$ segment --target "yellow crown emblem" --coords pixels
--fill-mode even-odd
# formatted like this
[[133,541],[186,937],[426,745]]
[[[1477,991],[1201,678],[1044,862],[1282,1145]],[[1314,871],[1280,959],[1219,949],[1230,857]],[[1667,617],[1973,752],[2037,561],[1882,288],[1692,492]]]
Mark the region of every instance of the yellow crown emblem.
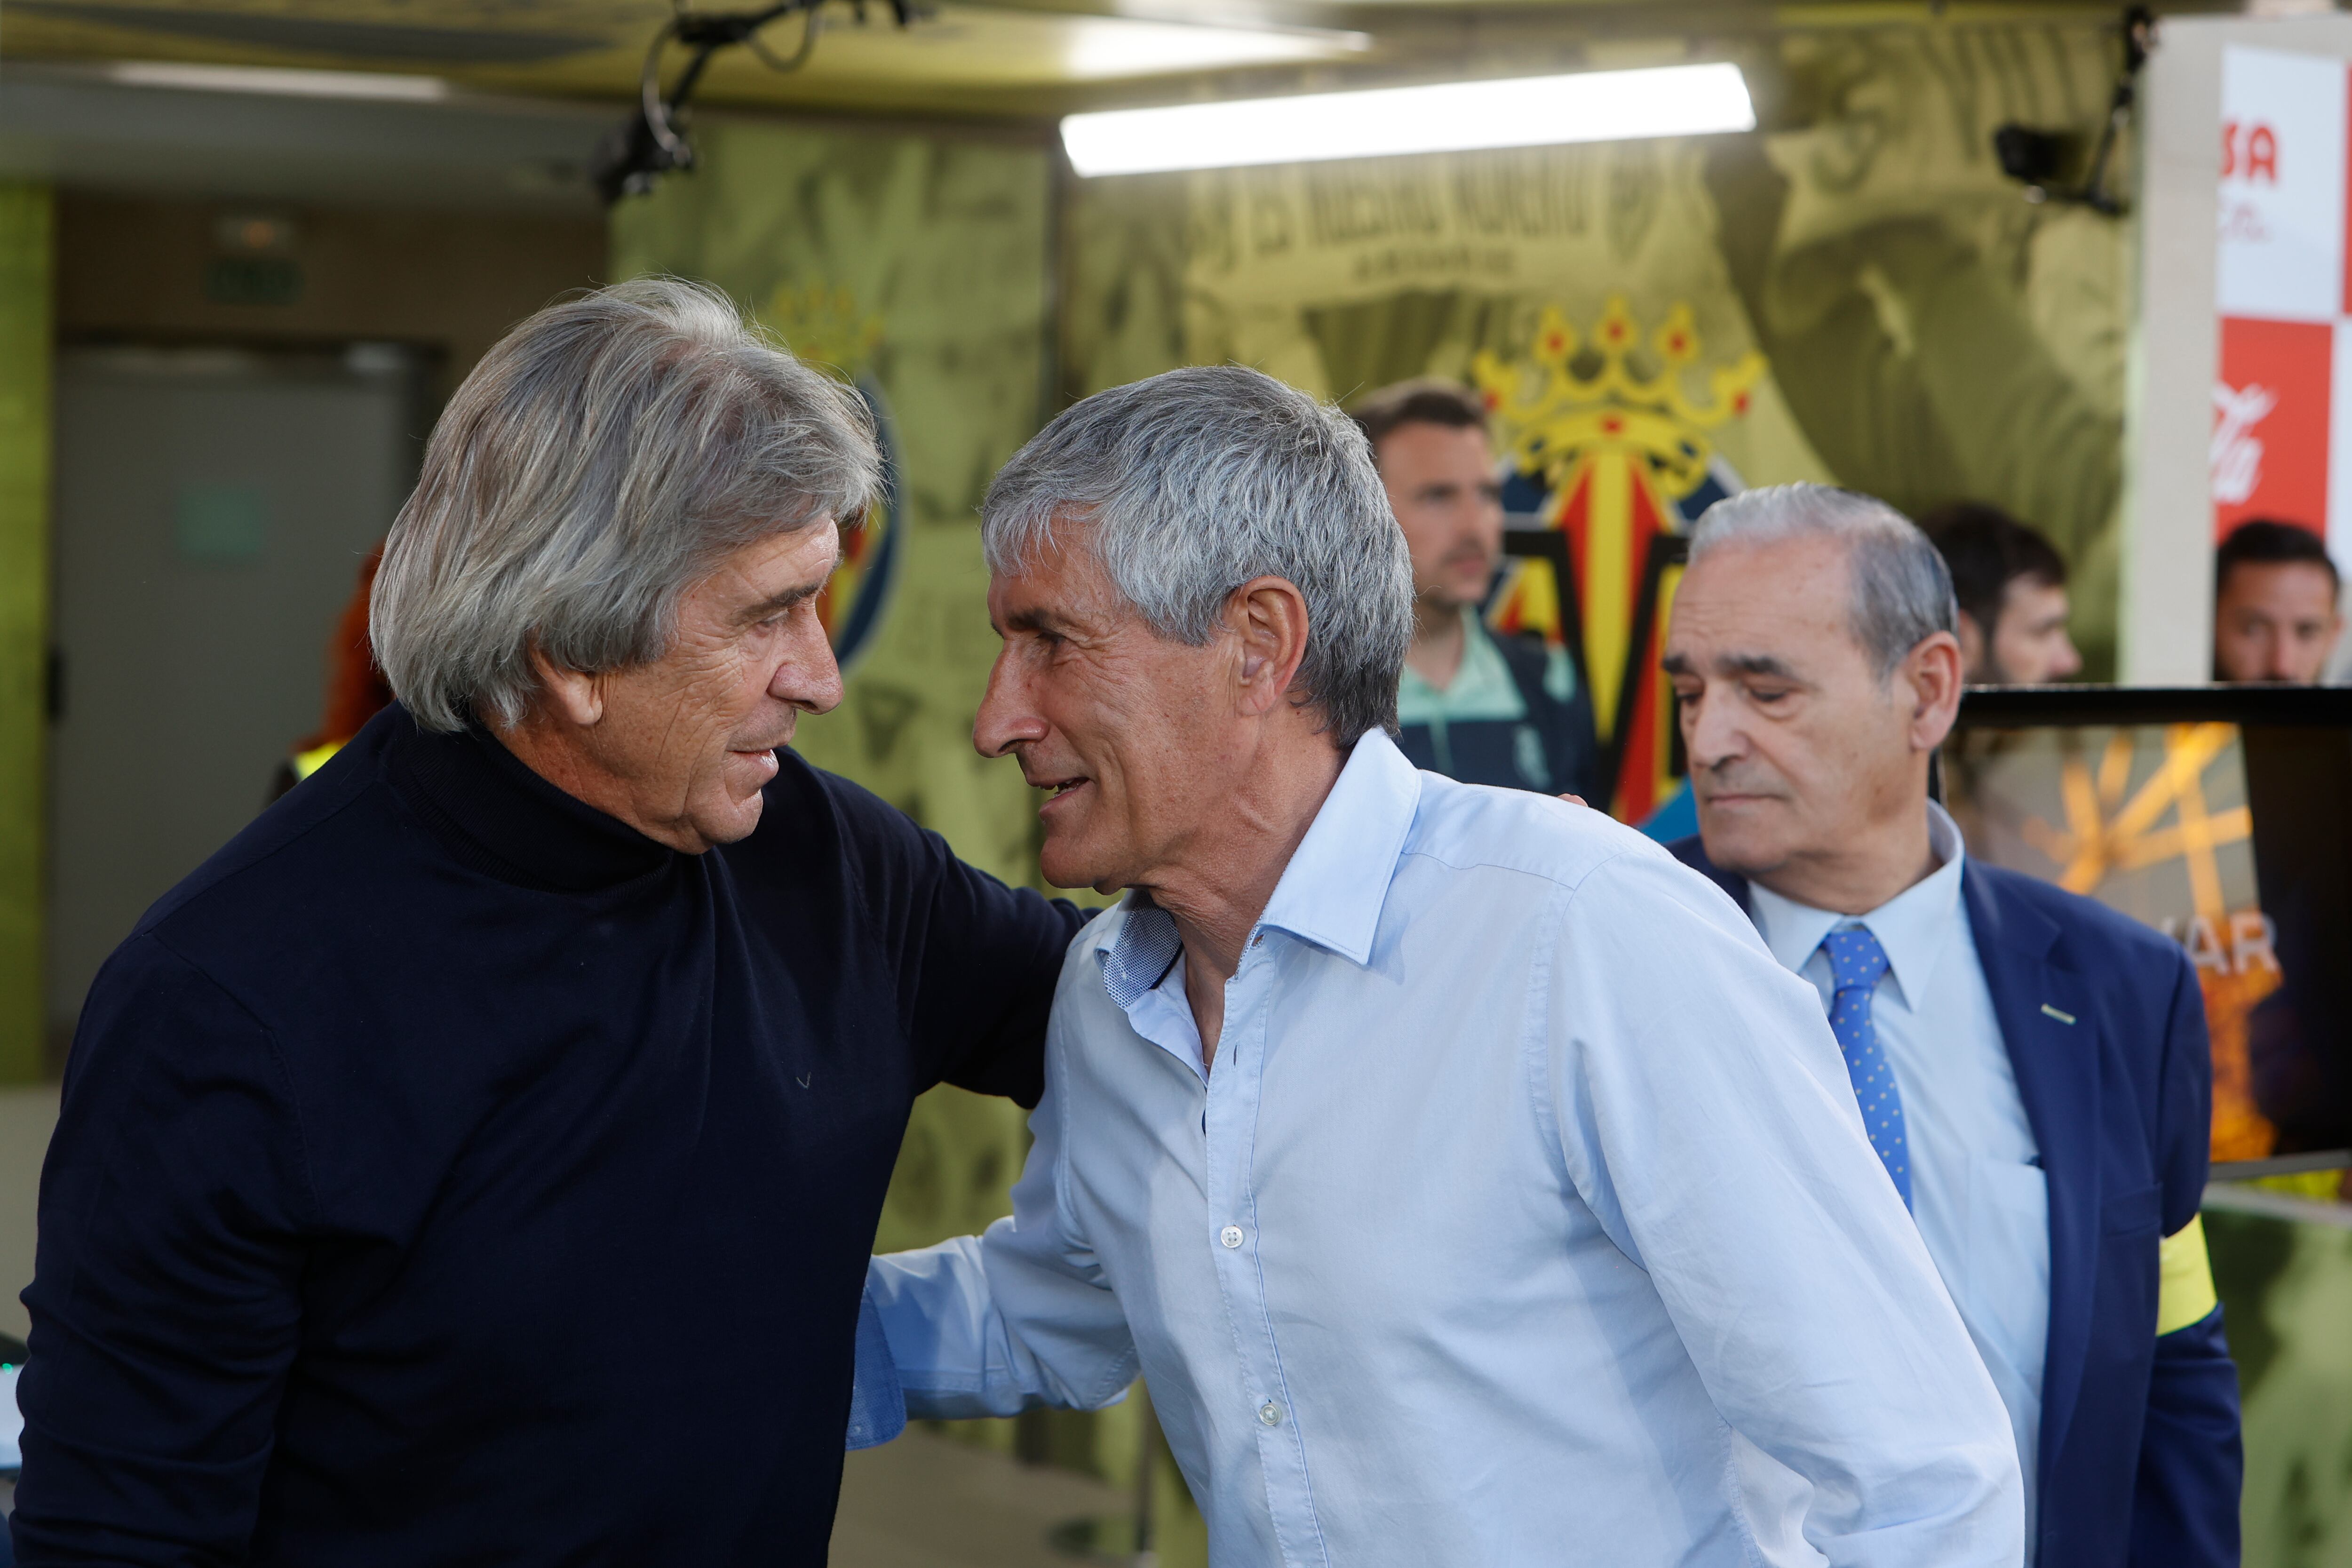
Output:
[[881,318],[858,312],[854,296],[847,289],[829,289],[819,283],[802,289],[788,282],[779,285],[770,298],[762,316],[763,322],[803,362],[848,381],[855,378],[883,338]]
[[1507,364],[1488,352],[1479,353],[1472,370],[1515,465],[1560,492],[1578,459],[1607,447],[1644,459],[1658,492],[1677,500],[1704,482],[1713,447],[1703,433],[1748,410],[1751,390],[1766,370],[1764,357],[1752,352],[1709,373],[1706,400],[1693,399],[1685,386],[1685,371],[1700,359],[1701,344],[1688,305],[1677,303],[1648,340],[1654,373],[1642,374],[1634,363],[1642,341],[1641,326],[1621,294],[1610,297],[1588,343],[1556,306],[1543,309],[1527,360]]

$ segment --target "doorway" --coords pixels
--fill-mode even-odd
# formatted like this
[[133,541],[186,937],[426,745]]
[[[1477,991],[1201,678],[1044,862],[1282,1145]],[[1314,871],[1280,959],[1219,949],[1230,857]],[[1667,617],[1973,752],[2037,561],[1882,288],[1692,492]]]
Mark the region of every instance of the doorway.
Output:
[[95,973],[150,905],[245,826],[267,803],[278,765],[319,721],[328,638],[365,554],[386,531],[414,480],[424,419],[425,356],[397,345],[363,344],[335,352],[92,347],[61,351],[58,374],[53,710],[50,752],[47,1011],[53,1053],[61,1053]]

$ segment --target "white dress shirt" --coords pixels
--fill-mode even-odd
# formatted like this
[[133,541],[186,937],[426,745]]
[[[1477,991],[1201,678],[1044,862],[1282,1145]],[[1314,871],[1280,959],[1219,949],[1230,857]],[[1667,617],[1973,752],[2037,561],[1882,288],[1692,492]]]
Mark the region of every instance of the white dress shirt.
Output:
[[1133,895],[1079,933],[1066,963],[1049,1035],[1047,1084],[1013,1215],[980,1237],[876,1259],[868,1282],[913,1415],[968,1416],[1113,1402],[1139,1371],[1209,1528],[1213,1564],[1422,1568],[1442,1565],[2005,1565],[2022,1557],[2021,1477],[2000,1400],[1862,1130],[1842,1059],[1812,994],[1772,962],[1748,919],[1708,883],[1597,811],[1416,773],[1380,732],[1363,738],[1279,882],[1231,981],[1212,1073],[1175,975],[1178,937],[1166,912]]
[[1903,1103],[1916,1226],[2009,1412],[2026,1492],[2029,1542],[2033,1540],[2037,1456],[2050,1300],[2048,1186],[1983,973],[1961,887],[1965,856],[1959,829],[1941,806],[1928,805],[1931,847],[1940,868],[1874,911],[1852,918],[1802,905],[1751,883],[1750,900],[1758,926],[1777,960],[1815,984],[1826,1013],[1832,995],[1831,963],[1820,944],[1833,930],[1858,925],[1872,931],[1890,961],[1873,997],[1873,1019]]

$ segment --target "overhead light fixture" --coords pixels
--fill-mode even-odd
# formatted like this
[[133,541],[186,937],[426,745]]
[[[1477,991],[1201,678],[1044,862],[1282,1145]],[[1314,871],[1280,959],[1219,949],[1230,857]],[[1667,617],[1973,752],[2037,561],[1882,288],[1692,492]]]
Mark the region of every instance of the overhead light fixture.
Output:
[[438,101],[450,96],[449,83],[437,77],[365,72],[220,66],[175,62],[126,61],[110,64],[102,72],[106,79],[127,86],[278,96],[423,102]]
[[1738,65],[1717,63],[1465,82],[1074,114],[1061,121],[1064,144],[1076,174],[1093,176],[1750,131],[1756,123],[1752,102]]

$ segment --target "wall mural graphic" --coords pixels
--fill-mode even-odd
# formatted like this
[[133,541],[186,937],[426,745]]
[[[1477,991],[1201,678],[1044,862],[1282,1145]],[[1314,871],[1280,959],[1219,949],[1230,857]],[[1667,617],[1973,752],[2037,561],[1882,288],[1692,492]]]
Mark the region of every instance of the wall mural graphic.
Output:
[[[2027,203],[1993,160],[1996,124],[2096,124],[2119,57],[2108,29],[2069,23],[1792,33],[1777,44],[1793,130],[1748,136],[1549,148],[1077,182],[1066,208],[1062,372],[1071,397],[1183,363],[1240,362],[1339,401],[1411,375],[1476,379],[1479,365],[1532,363],[1550,318],[1587,333],[1619,310],[1646,360],[1671,320],[1706,353],[1685,367],[1694,399],[1716,367],[1751,366],[1740,412],[1702,430],[1713,472],[1687,492],[1670,495],[1676,437],[1662,432],[1641,461],[1594,475],[1585,505],[1598,509],[1600,560],[1580,632],[1597,710],[1612,736],[1621,702],[1644,738],[1622,740],[1618,814],[1633,817],[1661,791],[1666,714],[1621,690],[1622,669],[1646,668],[1670,595],[1645,588],[1642,536],[1672,532],[1727,486],[1821,479],[1874,492],[1912,513],[1959,498],[1994,501],[2045,529],[2074,567],[2075,635],[2097,672],[2113,665],[2130,226],[2085,210]],[[1575,504],[1538,478],[1525,508]],[[1632,646],[1643,603],[1651,605],[1642,649]]]
[[858,527],[843,537],[841,563],[818,599],[818,612],[831,639],[837,661],[846,674],[872,644],[894,584],[903,530],[898,519],[902,479],[898,439],[886,392],[870,370],[873,357],[882,342],[883,327],[880,317],[860,312],[850,291],[816,285],[803,289],[789,282],[778,286],[759,315],[804,361],[845,380],[856,389],[873,420],[883,459],[883,493]]
[[[1527,357],[1511,363],[1482,350],[1471,370],[1495,421],[1497,444],[1511,476],[1505,497],[1543,527],[1566,533],[1575,599],[1564,602],[1554,566],[1541,558],[1516,560],[1497,586],[1488,616],[1499,630],[1538,631],[1553,643],[1570,642],[1593,696],[1598,732],[1614,763],[1612,811],[1628,820],[1641,822],[1673,787],[1670,696],[1656,666],[1676,572],[1662,543],[1738,481],[1716,457],[1708,432],[1745,412],[1766,363],[1753,352],[1707,371],[1689,305],[1678,301],[1647,339],[1622,296],[1616,295],[1586,338],[1553,306],[1542,311]],[[1706,375],[1706,392],[1694,398],[1688,384],[1695,369]]]

